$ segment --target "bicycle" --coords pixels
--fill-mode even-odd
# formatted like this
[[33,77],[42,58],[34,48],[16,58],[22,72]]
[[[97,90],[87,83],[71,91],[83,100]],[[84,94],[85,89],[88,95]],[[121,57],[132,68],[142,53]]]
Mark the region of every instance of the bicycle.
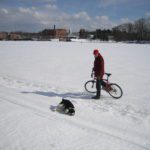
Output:
[[[110,96],[116,99],[117,99],[121,98],[123,94],[123,90],[122,89],[119,85],[115,83],[110,83],[109,81],[109,77],[113,74],[109,73],[105,73],[105,74],[107,77],[106,79],[102,79],[101,84],[101,89],[107,92],[107,94],[108,92]],[[91,80],[87,81],[84,85],[85,90],[90,93],[96,93],[96,79]]]

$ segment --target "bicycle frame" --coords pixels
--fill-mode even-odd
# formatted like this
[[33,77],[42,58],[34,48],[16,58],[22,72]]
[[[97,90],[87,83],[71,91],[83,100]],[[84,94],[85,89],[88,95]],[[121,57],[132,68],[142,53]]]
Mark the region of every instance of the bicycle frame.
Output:
[[[107,77],[106,79],[102,79],[102,80],[105,84],[105,86],[108,86],[110,84],[109,79],[110,75],[109,77],[106,73]],[[104,86],[103,84],[102,86]]]
[[[106,73],[104,74],[108,77],[102,79],[101,88],[103,90],[107,92],[109,91],[110,85],[111,83],[109,81],[109,77],[112,75],[110,73]],[[94,86],[94,82],[93,82],[92,89]],[[96,81],[95,77],[94,80],[92,81],[95,81],[96,83]],[[93,77],[92,74],[91,77]]]

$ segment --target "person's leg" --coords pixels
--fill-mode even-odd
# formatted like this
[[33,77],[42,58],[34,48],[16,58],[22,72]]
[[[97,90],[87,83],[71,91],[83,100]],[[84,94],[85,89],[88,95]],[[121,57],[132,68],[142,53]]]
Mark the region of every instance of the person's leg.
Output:
[[97,98],[100,98],[101,92],[101,80],[97,80],[96,83],[97,95],[96,93]]
[[101,80],[98,80],[97,78],[96,83],[96,87],[97,93],[96,91],[96,96],[92,97],[94,99],[100,99],[101,93]]

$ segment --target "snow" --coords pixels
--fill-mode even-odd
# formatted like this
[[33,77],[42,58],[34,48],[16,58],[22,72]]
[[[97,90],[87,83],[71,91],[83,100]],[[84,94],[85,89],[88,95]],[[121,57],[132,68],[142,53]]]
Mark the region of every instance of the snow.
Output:
[[[0,149],[3,150],[61,150],[116,150],[150,150],[150,144],[150,72],[149,68],[150,60],[150,45],[146,44],[105,43],[75,42],[48,42],[33,41],[29,42],[19,41],[1,41],[0,44],[0,128]],[[110,81],[115,82],[122,87],[124,94],[122,98],[117,100],[111,98],[108,94],[103,92],[100,100],[92,100],[91,95],[84,90],[84,83],[89,80],[94,59],[92,53],[94,48],[99,48],[105,60],[105,70],[112,73]],[[75,106],[76,110],[76,114],[72,117],[52,111],[52,107],[58,104],[62,98],[70,99]]]

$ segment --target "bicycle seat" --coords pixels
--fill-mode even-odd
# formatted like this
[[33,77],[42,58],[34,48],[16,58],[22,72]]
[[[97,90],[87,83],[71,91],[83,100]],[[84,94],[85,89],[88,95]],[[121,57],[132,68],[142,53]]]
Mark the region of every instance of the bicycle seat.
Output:
[[105,73],[108,77],[112,75],[111,73]]

